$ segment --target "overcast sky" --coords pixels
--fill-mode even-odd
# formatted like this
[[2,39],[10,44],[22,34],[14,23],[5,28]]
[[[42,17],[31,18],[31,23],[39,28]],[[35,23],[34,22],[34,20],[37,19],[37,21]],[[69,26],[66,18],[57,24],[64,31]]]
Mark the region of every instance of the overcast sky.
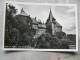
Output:
[[56,6],[52,5],[54,6],[50,5],[52,6],[48,5],[32,5],[18,4],[14,4],[18,10],[18,14],[19,13],[21,8],[23,8],[26,13],[32,17],[37,17],[38,20],[39,18],[42,22],[46,22],[47,17],[48,19],[50,9],[51,7],[51,10],[55,19],[63,26],[63,29],[62,30],[67,33],[70,34],[75,34],[76,33],[76,29],[75,31],[76,27],[75,23],[76,25],[75,19],[76,21],[75,16],[75,7],[73,6]]

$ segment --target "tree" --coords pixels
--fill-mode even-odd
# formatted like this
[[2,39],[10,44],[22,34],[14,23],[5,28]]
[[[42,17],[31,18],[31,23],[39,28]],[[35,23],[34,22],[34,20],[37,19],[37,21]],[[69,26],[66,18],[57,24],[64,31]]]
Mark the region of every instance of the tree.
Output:
[[56,32],[55,34],[58,39],[61,39],[66,37],[66,33],[61,31],[62,32]]
[[[12,41],[13,41],[12,37],[13,38],[12,34],[13,30],[14,27],[15,29],[14,25],[15,25],[14,22],[14,16],[17,12],[16,8],[12,5],[6,3],[6,9],[5,22],[5,45],[6,45],[10,46],[14,44]],[[17,30],[15,30],[15,31],[16,31]]]

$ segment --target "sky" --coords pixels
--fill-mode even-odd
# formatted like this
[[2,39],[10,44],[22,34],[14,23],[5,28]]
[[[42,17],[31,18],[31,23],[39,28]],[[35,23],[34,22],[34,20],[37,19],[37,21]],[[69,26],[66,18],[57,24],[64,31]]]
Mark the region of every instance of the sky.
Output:
[[41,20],[42,22],[46,22],[47,19],[49,15],[50,7],[52,12],[54,18],[55,18],[57,22],[61,24],[63,26],[62,30],[68,34],[75,34],[76,32],[76,24],[75,20],[76,22],[75,14],[76,10],[75,12],[75,7],[73,6],[67,6],[61,5],[63,6],[55,5],[40,5],[36,4],[38,5],[34,4],[30,5],[32,4],[12,4],[15,5],[15,6],[18,10],[18,15],[20,12],[21,8],[23,8],[25,12],[29,15],[34,18],[35,17],[38,19],[36,20]]

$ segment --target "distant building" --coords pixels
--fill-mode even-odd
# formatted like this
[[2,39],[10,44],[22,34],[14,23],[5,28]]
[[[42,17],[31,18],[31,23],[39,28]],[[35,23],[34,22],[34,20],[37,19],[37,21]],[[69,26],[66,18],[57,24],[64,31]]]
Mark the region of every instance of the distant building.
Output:
[[62,27],[56,20],[53,16],[52,13],[51,8],[50,11],[49,16],[46,22],[46,31],[52,34],[53,35],[55,35],[56,32],[58,32],[62,31]]

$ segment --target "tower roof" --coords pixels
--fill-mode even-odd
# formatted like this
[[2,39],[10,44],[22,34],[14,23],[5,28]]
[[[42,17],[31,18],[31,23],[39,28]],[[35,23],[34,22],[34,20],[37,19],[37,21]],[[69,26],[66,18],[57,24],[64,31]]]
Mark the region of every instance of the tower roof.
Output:
[[53,16],[51,9],[50,8],[49,18],[48,16],[49,19],[54,17]]
[[21,15],[25,16],[29,16],[24,10],[22,7],[20,14]]
[[50,8],[49,16],[46,23],[50,22],[54,22],[52,21],[56,19],[54,18],[51,10]]
[[56,26],[61,27],[62,27],[56,20],[55,22]]

